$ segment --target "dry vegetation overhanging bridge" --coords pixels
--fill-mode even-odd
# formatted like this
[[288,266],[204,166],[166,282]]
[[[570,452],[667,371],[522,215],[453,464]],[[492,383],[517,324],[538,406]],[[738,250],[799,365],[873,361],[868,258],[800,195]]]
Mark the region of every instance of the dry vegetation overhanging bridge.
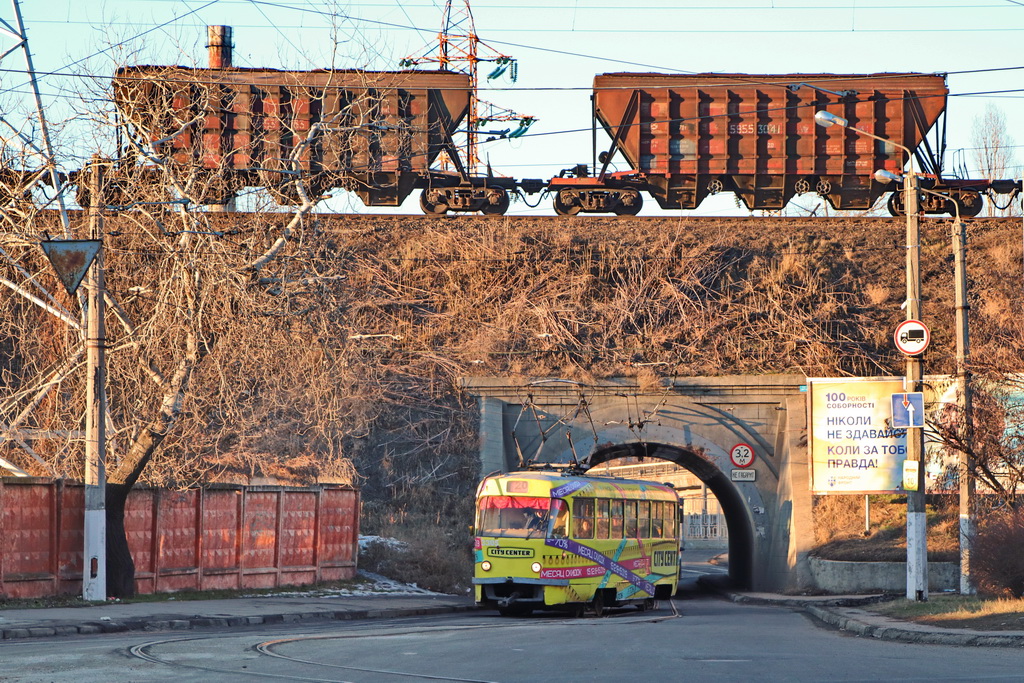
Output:
[[[730,537],[751,542],[748,582],[761,587],[793,553],[792,532],[784,544],[786,490],[797,488],[800,387],[806,377],[900,375],[903,361],[890,342],[905,294],[903,221],[871,218],[554,218],[309,215],[285,241],[279,257],[254,278],[245,267],[280,238],[289,214],[124,214],[107,215],[105,229],[107,287],[120,312],[110,320],[111,423],[119,434],[140,428],[158,407],[149,368],[195,362],[185,409],[145,474],[155,482],[264,475],[302,482],[355,465],[369,511],[440,501],[439,509],[469,498],[480,472],[478,438],[517,411],[515,399],[537,378],[568,380],[604,396],[602,422],[629,424],[654,410],[669,385],[672,415],[643,428],[673,432],[645,440],[665,446],[658,453],[699,471],[698,450],[716,458],[741,431],[763,443],[765,472],[753,488],[720,488],[746,526],[730,530]],[[979,375],[1022,371],[1021,225],[1018,219],[976,219],[969,222],[969,264],[974,372]],[[33,394],[14,391],[51,376],[54,368],[71,367],[79,342],[63,321],[20,296],[6,295],[0,321],[5,425],[22,413]],[[952,264],[949,220],[927,219],[922,230],[923,311],[933,335],[925,372],[949,375],[954,365]],[[29,274],[52,292],[61,307],[78,310],[54,282],[35,240],[59,232],[43,216],[17,235],[0,236],[6,255],[0,277],[18,284]],[[71,368],[30,424],[40,430],[69,430],[81,414],[81,375]],[[0,456],[36,473],[75,476],[77,442],[33,443],[38,462],[5,439]],[[588,445],[606,454],[635,451],[635,435],[611,428]],[[537,390],[535,400],[554,416],[566,400]],[[189,356],[188,338],[203,340],[202,354]],[[507,446],[487,464],[509,462]],[[700,396],[688,392],[695,386],[713,387]]]

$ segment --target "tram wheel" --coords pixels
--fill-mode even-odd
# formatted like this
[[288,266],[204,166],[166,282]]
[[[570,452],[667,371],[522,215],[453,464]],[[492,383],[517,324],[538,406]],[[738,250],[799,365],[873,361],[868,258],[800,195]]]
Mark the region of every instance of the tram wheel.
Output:
[[645,612],[653,609],[656,607],[655,600],[649,598],[645,599],[637,605],[638,611]]
[[601,617],[604,615],[606,608],[604,596],[602,590],[597,590],[591,603],[591,607],[596,617]]

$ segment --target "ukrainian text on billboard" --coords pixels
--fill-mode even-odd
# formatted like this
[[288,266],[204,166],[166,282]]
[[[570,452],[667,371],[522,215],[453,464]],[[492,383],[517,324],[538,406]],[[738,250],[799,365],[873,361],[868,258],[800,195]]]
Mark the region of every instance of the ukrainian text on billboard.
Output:
[[814,493],[884,493],[901,491],[902,464],[906,457],[906,429],[891,427],[891,395],[903,391],[903,378],[881,378],[873,379],[848,378],[844,379],[808,379],[809,407],[809,425],[812,475],[811,488]]

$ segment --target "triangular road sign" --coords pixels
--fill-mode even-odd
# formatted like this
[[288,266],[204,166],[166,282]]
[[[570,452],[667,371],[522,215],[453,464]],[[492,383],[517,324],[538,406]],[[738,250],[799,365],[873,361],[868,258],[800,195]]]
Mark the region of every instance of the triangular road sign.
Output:
[[102,244],[101,240],[45,240],[40,243],[55,271],[68,293],[73,296],[89,268],[95,259]]

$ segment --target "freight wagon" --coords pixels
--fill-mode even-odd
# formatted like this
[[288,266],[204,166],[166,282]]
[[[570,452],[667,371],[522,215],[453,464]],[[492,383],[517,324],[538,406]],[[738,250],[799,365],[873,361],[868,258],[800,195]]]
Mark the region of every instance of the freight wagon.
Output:
[[[865,75],[801,74],[767,75],[737,74],[674,75],[651,73],[611,73],[595,76],[593,90],[593,119],[611,137],[611,146],[595,161],[593,174],[583,165],[549,182],[557,214],[588,212],[638,213],[644,193],[649,193],[663,209],[694,209],[709,195],[733,191],[748,209],[779,210],[795,196],[814,192],[838,209],[867,210],[884,194],[898,188],[874,179],[876,169],[901,173],[908,161],[904,147],[915,152],[915,168],[925,174],[921,186],[945,194],[949,200],[922,193],[921,210],[931,213],[954,212],[956,202],[962,215],[976,215],[982,207],[982,191],[1014,194],[1021,189],[1018,181],[973,181],[942,176],[946,126],[936,126],[945,111],[948,92],[943,74],[886,73]],[[813,118],[821,110],[848,119],[849,127],[821,128]],[[616,151],[622,154],[631,169],[608,172]],[[891,194],[889,210],[896,216],[904,210],[900,192]],[[856,127],[882,140],[857,133]]]
[[[114,77],[114,99],[123,122],[169,167],[182,195],[198,203],[223,203],[247,186],[263,186],[281,203],[300,202],[298,179],[313,202],[335,186],[352,191],[368,206],[398,206],[417,188],[424,213],[435,215],[461,210],[503,215],[509,206],[509,194],[550,193],[556,214],[605,213],[636,215],[648,194],[664,209],[695,209],[708,196],[731,191],[750,210],[780,210],[794,197],[812,192],[842,210],[868,210],[887,192],[892,215],[903,213],[903,195],[893,183],[875,179],[875,171],[904,172],[910,149],[923,188],[942,194],[921,193],[921,211],[976,216],[986,193],[1017,196],[1021,182],[944,176],[946,84],[943,74],[887,73],[860,75],[812,74],[703,74],[613,73],[596,75],[593,85],[594,159],[547,180],[468,175],[453,137],[466,117],[471,96],[469,75],[447,71],[283,71],[259,69],[136,66],[120,69]],[[154,172],[153,161],[126,144],[109,187],[128,193],[135,175]],[[848,120],[848,127],[815,125],[815,114],[823,110]],[[610,137],[609,149],[597,155],[597,127]],[[611,170],[618,153],[629,168]],[[108,198],[108,203],[128,203],[127,196]],[[88,201],[79,187],[79,203]]]
[[[487,211],[508,206],[507,188],[514,187],[514,179],[467,179],[451,136],[468,113],[470,76],[446,71],[286,71],[236,68],[204,69],[182,67],[137,66],[118,69],[112,88],[119,116],[137,138],[150,143],[151,158],[165,159],[182,193],[198,203],[223,204],[246,186],[265,186],[280,203],[297,203],[300,199],[296,178],[302,175],[303,188],[314,201],[330,188],[339,187],[352,191],[368,206],[399,206],[415,188],[430,189],[469,186],[471,196],[466,209]],[[152,162],[137,148],[125,146],[114,184],[152,166]],[[454,171],[433,170],[441,154],[453,162]]]

